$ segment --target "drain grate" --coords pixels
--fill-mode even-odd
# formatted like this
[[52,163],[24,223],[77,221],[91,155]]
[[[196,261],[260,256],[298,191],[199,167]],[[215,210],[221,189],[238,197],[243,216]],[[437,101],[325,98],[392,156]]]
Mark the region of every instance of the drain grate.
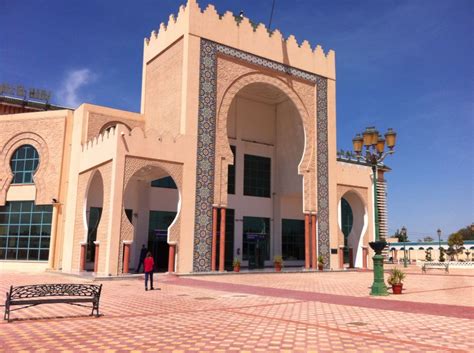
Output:
[[363,322],[355,321],[357,322],[349,322],[348,325],[359,326],[364,326],[368,325],[367,323]]

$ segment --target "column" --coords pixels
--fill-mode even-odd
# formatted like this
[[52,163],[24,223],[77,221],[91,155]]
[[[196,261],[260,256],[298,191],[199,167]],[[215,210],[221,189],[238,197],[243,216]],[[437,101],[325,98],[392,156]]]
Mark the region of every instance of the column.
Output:
[[52,204],[53,208],[52,213],[52,223],[51,230],[50,247],[48,261],[48,268],[50,269],[54,269],[55,265],[54,264],[54,258],[56,254],[56,250],[57,228],[57,223],[59,203],[56,202]]
[[172,273],[174,272],[175,264],[175,252],[176,244],[169,244],[169,254],[168,269],[168,273]]
[[217,234],[217,227],[218,213],[218,209],[217,207],[213,207],[212,224],[213,225],[212,232],[212,243],[211,264],[211,271],[216,271],[216,254]]
[[130,252],[130,248],[132,241],[124,241],[123,244],[124,247],[123,252],[123,273],[129,273]]
[[221,208],[221,212],[220,233],[220,250],[219,267],[219,271],[222,272],[224,271],[225,255],[225,241],[226,221],[226,208]]
[[81,242],[80,244],[81,248],[80,253],[80,266],[79,271],[85,271],[86,256],[87,248],[87,242]]
[[312,263],[312,267],[313,269],[317,269],[317,256],[316,237],[316,214],[312,214],[314,215],[311,215],[311,243]]
[[354,268],[354,263],[353,252],[353,248],[349,248],[349,268]]
[[365,245],[362,249],[363,261],[363,268],[366,269],[368,268],[368,249]]
[[344,267],[344,246],[339,246],[339,266],[342,270]]
[[94,241],[95,247],[95,251],[94,268],[94,273],[97,273],[98,271],[98,262],[99,258],[100,242],[98,241]]
[[305,214],[305,269],[309,269],[310,267],[310,223],[310,216],[309,214]]

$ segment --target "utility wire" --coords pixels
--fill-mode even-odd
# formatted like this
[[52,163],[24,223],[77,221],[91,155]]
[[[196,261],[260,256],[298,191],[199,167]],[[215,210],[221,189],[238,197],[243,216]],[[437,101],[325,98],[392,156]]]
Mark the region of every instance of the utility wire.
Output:
[[268,28],[268,30],[271,30],[271,25],[274,11],[275,3],[276,0],[273,0],[272,5],[270,17]]

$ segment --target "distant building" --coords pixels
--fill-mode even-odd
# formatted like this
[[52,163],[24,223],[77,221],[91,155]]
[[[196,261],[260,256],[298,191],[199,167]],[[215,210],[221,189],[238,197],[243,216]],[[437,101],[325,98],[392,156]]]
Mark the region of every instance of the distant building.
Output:
[[[230,269],[234,257],[242,259],[242,266],[251,269],[272,266],[273,256],[282,255],[286,266],[316,267],[318,255],[324,258],[325,268],[366,267],[370,264],[369,242],[374,239],[374,199],[371,167],[336,153],[336,115],[335,54],[318,46],[313,50],[308,42],[298,44],[294,36],[284,39],[278,30],[273,31],[227,12],[220,17],[212,5],[203,11],[194,0],[189,0],[170,21],[144,41],[144,51],[141,112],[135,113],[87,104],[73,110],[27,104],[14,100],[2,100],[3,111],[11,114],[0,117],[0,266],[33,269],[49,268],[70,272],[92,270],[99,275],[120,275],[137,266],[142,243],[152,251],[160,269],[183,273]],[[386,235],[385,181],[383,175],[387,168],[379,170],[379,197],[381,236]]]

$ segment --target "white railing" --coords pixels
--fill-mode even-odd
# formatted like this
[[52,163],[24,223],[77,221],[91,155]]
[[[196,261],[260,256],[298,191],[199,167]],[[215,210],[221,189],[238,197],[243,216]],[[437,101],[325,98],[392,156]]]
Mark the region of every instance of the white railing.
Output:
[[474,269],[474,261],[463,261],[465,262],[457,261],[448,261],[444,262],[434,261],[427,261],[417,260],[417,266],[421,267],[426,264],[427,265],[444,265],[449,264],[449,268],[457,268]]

